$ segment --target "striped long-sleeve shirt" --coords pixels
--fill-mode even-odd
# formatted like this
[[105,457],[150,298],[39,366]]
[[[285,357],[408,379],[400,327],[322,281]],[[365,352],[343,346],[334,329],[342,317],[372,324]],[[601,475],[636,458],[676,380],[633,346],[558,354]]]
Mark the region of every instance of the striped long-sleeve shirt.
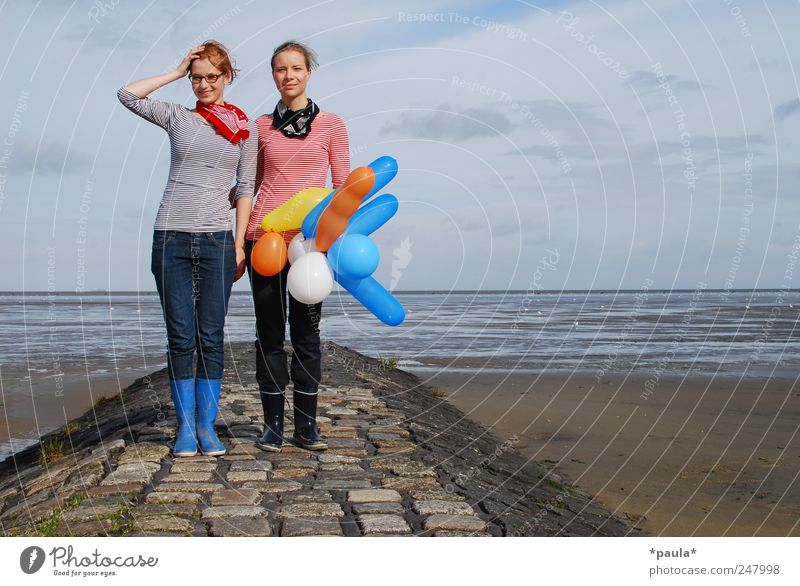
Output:
[[[256,240],[263,234],[260,224],[264,216],[278,207],[297,193],[309,187],[325,187],[329,168],[334,188],[340,186],[346,179],[350,171],[349,143],[346,128],[341,118],[337,114],[322,112],[314,119],[310,133],[304,138],[288,138],[280,131],[272,127],[272,115],[264,115],[255,120],[258,131],[258,169],[256,179],[257,199],[249,222],[246,238]],[[284,233],[284,239],[288,243],[300,230],[291,230]]]
[[123,88],[117,94],[121,103],[134,113],[166,130],[170,139],[171,159],[169,176],[155,222],[155,229],[188,232],[212,232],[232,229],[229,195],[234,177],[237,183],[234,199],[254,196],[258,141],[257,128],[252,120],[248,123],[250,137],[234,144],[217,132],[214,127],[182,105],[142,98]]

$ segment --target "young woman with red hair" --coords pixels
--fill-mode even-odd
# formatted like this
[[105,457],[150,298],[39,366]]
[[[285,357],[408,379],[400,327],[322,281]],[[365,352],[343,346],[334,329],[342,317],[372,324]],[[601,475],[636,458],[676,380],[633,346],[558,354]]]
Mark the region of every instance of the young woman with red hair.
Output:
[[[171,148],[171,163],[168,181],[155,222],[151,264],[162,306],[168,336],[168,369],[171,393],[177,414],[178,430],[174,451],[175,456],[194,456],[200,450],[204,455],[217,456],[225,453],[225,448],[214,432],[214,422],[218,409],[224,356],[223,329],[232,285],[245,271],[245,233],[253,201],[257,148],[257,129],[241,110],[224,100],[224,87],[232,82],[236,74],[225,46],[215,41],[209,41],[189,51],[175,71],[130,83],[118,91],[118,99],[132,112],[168,131]],[[146,96],[165,85],[186,77],[197,100],[194,110],[178,104],[152,100]],[[229,192],[234,178],[237,183],[234,193],[236,216],[235,237],[231,232]],[[196,373],[192,370],[195,353],[197,360]]]

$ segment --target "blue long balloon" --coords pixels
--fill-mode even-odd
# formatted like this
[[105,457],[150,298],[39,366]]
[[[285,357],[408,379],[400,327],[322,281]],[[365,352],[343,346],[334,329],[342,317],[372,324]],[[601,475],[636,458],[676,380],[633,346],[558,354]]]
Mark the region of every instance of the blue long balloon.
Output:
[[397,198],[391,194],[382,194],[369,203],[365,204],[352,215],[349,221],[345,234],[356,234],[369,235],[387,222],[398,210],[399,204]]
[[397,161],[393,157],[387,156],[382,156],[372,162],[368,166],[374,171],[375,177],[374,183],[372,188],[365,196],[361,202],[366,202],[390,182],[396,175],[398,171]]
[[334,272],[334,279],[383,323],[390,326],[396,326],[403,322],[405,317],[405,312],[401,304],[372,276],[358,280],[347,278]]
[[[397,162],[393,157],[387,156],[382,156],[372,162],[369,166],[375,174],[375,180],[372,188],[361,201],[365,202],[387,185],[396,175],[398,170]],[[312,238],[316,231],[318,221],[323,212],[330,202],[336,191],[334,191],[325,198],[311,210],[304,220],[301,227],[302,232],[305,238]]]

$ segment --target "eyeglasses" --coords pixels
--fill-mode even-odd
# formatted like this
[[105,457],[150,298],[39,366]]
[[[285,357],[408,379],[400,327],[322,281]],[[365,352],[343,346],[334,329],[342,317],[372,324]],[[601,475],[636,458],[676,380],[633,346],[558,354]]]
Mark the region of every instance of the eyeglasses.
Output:
[[201,75],[189,74],[187,77],[190,79],[191,83],[196,85],[200,84],[204,78],[209,84],[213,84],[217,82],[219,78],[223,77],[223,74],[213,74]]

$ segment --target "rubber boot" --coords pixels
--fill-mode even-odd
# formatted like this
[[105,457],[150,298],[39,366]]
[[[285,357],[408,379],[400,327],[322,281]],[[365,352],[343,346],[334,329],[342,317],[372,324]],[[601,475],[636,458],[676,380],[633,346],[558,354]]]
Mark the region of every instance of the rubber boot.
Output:
[[281,451],[283,439],[285,397],[283,393],[276,391],[268,393],[261,391],[261,400],[264,413],[265,427],[264,435],[256,441],[256,446],[264,451],[277,452]]
[[316,422],[316,414],[318,393],[306,393],[301,391],[295,390],[293,394],[294,429],[293,439],[296,445],[303,448],[311,450],[324,450],[328,447],[327,443],[320,435]]
[[194,379],[169,380],[172,401],[175,407],[178,424],[178,430],[173,451],[174,457],[190,457],[197,455],[197,439],[195,429],[195,413],[196,409],[195,396],[195,386]]
[[199,447],[202,454],[208,456],[219,456],[226,453],[225,447],[218,438],[214,430],[214,423],[218,410],[221,383],[220,379],[195,379],[195,388],[197,408],[197,417],[196,428]]

